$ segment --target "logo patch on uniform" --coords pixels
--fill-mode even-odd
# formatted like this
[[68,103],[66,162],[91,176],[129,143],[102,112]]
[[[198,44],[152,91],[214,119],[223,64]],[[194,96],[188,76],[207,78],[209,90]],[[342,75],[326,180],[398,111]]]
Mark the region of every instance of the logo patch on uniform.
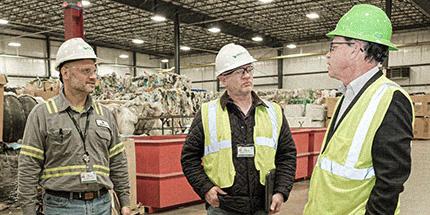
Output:
[[97,126],[101,127],[105,127],[110,129],[109,125],[106,121],[100,120],[96,120],[96,122]]

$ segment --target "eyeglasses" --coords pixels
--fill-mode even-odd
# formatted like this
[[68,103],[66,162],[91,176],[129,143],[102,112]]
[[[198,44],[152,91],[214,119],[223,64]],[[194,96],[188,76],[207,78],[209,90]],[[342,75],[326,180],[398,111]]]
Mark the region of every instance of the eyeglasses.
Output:
[[254,70],[253,66],[251,66],[244,68],[242,67],[232,70],[223,74],[223,76],[227,76],[231,74],[233,74],[235,76],[242,76],[246,73],[245,72],[251,75],[253,74],[253,70]]
[[[351,45],[356,43],[357,42],[347,41],[339,41],[337,42],[330,42],[329,48],[329,52],[333,52],[336,47],[339,47],[337,46],[333,46],[333,44],[344,44]],[[360,48],[360,51],[364,52],[363,48]]]
[[98,72],[98,69],[97,68],[93,69],[95,68],[90,68],[80,67],[68,66],[70,67],[65,67],[68,68],[76,69],[78,70],[85,75],[92,75],[94,73],[96,76]]

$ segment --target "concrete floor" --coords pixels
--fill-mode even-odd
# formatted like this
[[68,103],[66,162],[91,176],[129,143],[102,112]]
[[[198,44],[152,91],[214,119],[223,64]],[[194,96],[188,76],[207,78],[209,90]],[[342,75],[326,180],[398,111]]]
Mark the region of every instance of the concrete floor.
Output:
[[[412,154],[412,173],[405,185],[405,191],[400,195],[401,201],[401,215],[421,215],[430,214],[430,140],[418,140],[413,141]],[[287,202],[282,207],[279,215],[301,215],[305,204],[306,205],[309,186],[309,180],[303,180],[294,183],[293,189]],[[155,213],[153,214],[162,215],[205,215],[206,213],[204,203],[201,204],[191,205],[167,211]],[[0,212],[0,215],[23,215],[17,210],[6,210]]]
[[[430,214],[430,140],[415,140],[412,144],[412,171],[410,177],[406,183],[404,192],[400,194],[401,208],[400,215],[421,215]],[[282,207],[279,215],[301,215],[308,198],[309,184],[309,180],[303,180],[294,183],[293,189],[287,202]],[[168,211],[155,213],[153,214],[168,215],[202,215],[206,214],[204,204],[199,204]]]

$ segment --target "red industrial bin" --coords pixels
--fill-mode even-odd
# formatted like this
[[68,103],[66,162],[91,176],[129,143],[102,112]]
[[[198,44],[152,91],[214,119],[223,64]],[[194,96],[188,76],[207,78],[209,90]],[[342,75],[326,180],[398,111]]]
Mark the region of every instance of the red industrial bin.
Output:
[[309,153],[309,143],[310,131],[309,129],[301,128],[292,128],[291,130],[294,141],[296,146],[297,152],[297,159],[296,174],[295,179],[306,178],[308,177]]
[[145,136],[133,137],[135,140],[136,162],[137,196],[137,201],[149,209],[149,213],[155,212],[167,208],[201,200],[199,196],[194,191],[187,181],[182,171],[180,160],[181,152],[186,136],[187,135],[168,135],[164,136]]
[[321,151],[322,144],[324,139],[327,128],[315,128],[311,130],[310,134],[309,151],[310,152],[309,159],[308,170],[308,174],[309,178],[312,175],[313,169],[315,165],[319,155]]

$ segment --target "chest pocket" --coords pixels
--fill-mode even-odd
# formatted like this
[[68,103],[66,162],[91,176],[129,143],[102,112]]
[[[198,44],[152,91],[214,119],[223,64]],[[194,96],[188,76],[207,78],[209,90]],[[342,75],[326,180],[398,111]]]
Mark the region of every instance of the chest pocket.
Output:
[[95,142],[101,146],[106,148],[107,149],[110,143],[111,138],[111,134],[109,129],[105,128],[98,128],[97,130],[96,128],[95,132],[94,139],[90,141]]
[[72,133],[71,128],[68,128],[54,129],[53,128],[48,130],[47,141],[47,149],[48,155],[50,152],[54,156],[61,154],[62,155],[67,155],[68,152],[67,147],[70,145]]

